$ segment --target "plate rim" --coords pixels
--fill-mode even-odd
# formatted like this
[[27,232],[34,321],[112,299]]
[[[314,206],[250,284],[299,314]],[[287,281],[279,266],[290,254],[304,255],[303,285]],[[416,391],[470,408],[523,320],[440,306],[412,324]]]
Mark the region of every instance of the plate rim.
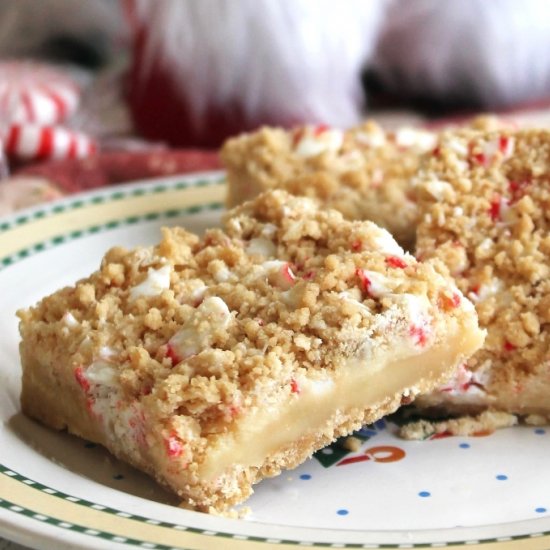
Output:
[[[190,190],[209,186],[222,184],[225,174],[221,171],[211,171],[163,178],[156,178],[123,184],[112,187],[93,190],[22,210],[6,217],[0,218],[0,246],[3,242],[9,251],[9,234],[19,227],[39,224],[40,220],[53,219],[71,210],[80,211],[98,203],[127,200],[132,197],[137,197],[181,191],[184,195]],[[460,546],[502,548],[509,542],[522,542],[522,548],[543,548],[540,543],[546,543],[550,548],[550,529],[546,530],[536,530],[520,535],[471,539],[467,538],[440,543],[386,543],[365,543],[365,547],[376,548],[415,548]],[[306,547],[305,542],[313,547],[326,547],[334,544],[310,540],[298,540],[282,539],[277,542],[267,537],[240,535],[235,532],[224,532],[207,530],[186,526],[186,530],[180,533],[197,531],[200,536],[221,537],[227,541],[231,539],[237,543],[237,547],[243,546],[250,547],[249,543],[262,544],[262,547],[285,544]],[[14,479],[21,477],[20,483],[36,491],[40,486],[60,492],[41,483],[27,478],[4,464],[0,461],[0,479],[7,477]],[[536,518],[529,520],[525,520],[495,525],[486,525],[458,529],[462,531],[486,530],[496,527],[536,523],[548,525],[548,518]],[[0,272],[14,264],[25,260],[29,255],[28,251],[14,259],[13,256],[19,253],[16,245],[7,257],[3,251],[0,255]],[[19,531],[16,524],[11,524],[5,512],[18,513],[3,504],[10,501],[3,499],[0,491],[0,526],[13,525],[12,535]],[[88,233],[83,230],[67,239],[58,240],[63,233],[61,226],[57,236],[50,239],[60,244],[85,237]],[[40,520],[26,515],[24,524],[34,521],[32,532],[39,533]],[[449,528],[434,530],[421,529],[417,531],[418,536],[425,533],[458,531]],[[183,207],[163,212],[176,211],[181,214],[190,213],[194,205],[181,206]],[[319,529],[287,526],[278,526],[284,529],[302,531],[319,531]],[[362,543],[336,543],[337,547],[350,548],[363,547]],[[97,548],[93,534],[89,535],[90,543],[89,548]],[[118,226],[109,227],[109,222],[103,222],[102,232]],[[352,530],[356,533],[374,534],[380,532]],[[144,522],[147,518],[130,514],[136,520]],[[221,208],[220,202],[208,204],[210,207]],[[58,526],[61,538],[66,534],[66,530]],[[351,530],[330,529],[331,532],[351,532]],[[144,220],[147,213],[143,213],[142,218],[130,223],[139,223]],[[221,523],[240,521],[224,519],[220,518]],[[277,527],[273,524],[265,524],[253,522],[257,525]],[[158,544],[150,547],[164,549],[164,545]],[[34,246],[44,242],[37,237]],[[42,247],[35,252],[46,251],[48,247]],[[28,542],[24,537],[16,536],[21,540]],[[15,475],[6,474],[7,471],[15,472]],[[120,510],[112,509],[116,512],[127,513]],[[138,546],[141,544],[131,544],[128,546]],[[77,497],[72,497],[80,501],[84,500]],[[137,541],[142,544],[147,541]]]

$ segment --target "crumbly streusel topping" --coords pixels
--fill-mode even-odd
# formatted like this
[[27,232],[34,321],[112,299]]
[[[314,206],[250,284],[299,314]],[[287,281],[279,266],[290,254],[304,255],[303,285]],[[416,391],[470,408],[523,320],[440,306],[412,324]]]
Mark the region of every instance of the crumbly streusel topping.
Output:
[[106,254],[99,270],[89,277],[42,300],[36,307],[20,313],[23,339],[27,330],[37,330],[75,369],[76,380],[88,394],[91,387],[120,386],[123,400],[143,403],[164,431],[168,453],[179,454],[182,442],[204,450],[208,438],[226,430],[248,409],[298,398],[302,383],[324,382],[353,356],[366,360],[387,352],[415,354],[443,337],[447,318],[472,315],[472,307],[450,281],[402,250],[388,232],[369,222],[347,221],[336,211],[318,209],[313,201],[278,191],[266,193],[229,213],[223,229],[209,229],[201,239],[181,228],[164,229],[162,241],[156,247],[127,250],[115,247]]
[[264,128],[252,134],[244,134],[226,142],[221,153],[229,173],[230,185],[236,188],[229,193],[232,205],[251,196],[249,176],[253,177],[256,193],[272,188],[284,189],[292,193],[321,199],[326,206],[339,210],[347,219],[368,219],[388,228],[400,242],[410,245],[417,219],[417,210],[410,178],[417,171],[422,153],[429,151],[436,145],[436,135],[425,129],[402,128],[394,132],[386,132],[373,122],[368,122],[347,132],[320,126],[298,128],[289,132],[276,128]]
[[419,257],[442,259],[460,288],[475,304],[481,326],[489,330],[484,347],[469,360],[468,367],[477,370],[491,369],[490,377],[494,383],[504,383],[521,393],[521,376],[546,372],[550,358],[550,233],[550,131],[532,130],[503,130],[489,132],[462,131],[443,135],[439,146],[425,166],[425,171],[419,179],[418,192],[424,214],[417,232],[417,250]]

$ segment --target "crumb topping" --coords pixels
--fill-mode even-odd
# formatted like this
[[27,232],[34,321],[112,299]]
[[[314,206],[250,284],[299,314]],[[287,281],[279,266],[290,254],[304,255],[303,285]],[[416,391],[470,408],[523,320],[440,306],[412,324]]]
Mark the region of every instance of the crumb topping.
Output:
[[493,384],[504,384],[520,394],[524,376],[536,376],[546,372],[549,360],[550,318],[550,238],[548,234],[550,223],[550,132],[546,130],[515,130],[503,128],[486,132],[466,130],[443,134],[437,150],[426,163],[424,172],[419,176],[417,188],[423,215],[417,234],[417,253],[422,258],[438,258],[444,262],[462,292],[474,302],[481,326],[489,330],[484,347],[470,359],[467,366],[474,371],[491,367],[490,378]]
[[[443,338],[449,317],[463,318],[471,306],[449,279],[439,274],[430,263],[421,263],[401,249],[386,231],[369,222],[346,221],[339,212],[318,208],[314,201],[273,190],[228,213],[222,229],[209,229],[201,239],[180,228],[163,229],[162,241],[155,247],[127,250],[117,247],[106,253],[99,270],[87,278],[41,301],[36,307],[20,313],[23,339],[28,326],[38,327],[42,338],[51,339],[59,364],[73,363],[76,383],[84,393],[91,412],[107,421],[109,414],[127,414],[142,420],[145,410],[159,428],[169,457],[197,458],[204,450],[210,437],[225,431],[248,410],[300,398],[305,387],[320,392],[331,382],[329,374],[345,368],[349,358],[370,359],[386,353],[415,353]],[[147,445],[139,419],[132,437]]]
[[289,132],[276,128],[264,128],[255,133],[241,135],[226,142],[221,153],[227,168],[230,185],[230,206],[235,205],[263,191],[273,188],[283,189],[291,193],[319,199],[328,207],[337,209],[348,219],[370,220],[390,230],[397,240],[407,245],[412,242],[417,218],[414,190],[410,184],[411,177],[417,171],[421,156],[435,147],[436,134],[426,130],[404,127],[394,132],[386,132],[373,122],[368,122],[358,127],[344,131],[322,126],[305,126]]

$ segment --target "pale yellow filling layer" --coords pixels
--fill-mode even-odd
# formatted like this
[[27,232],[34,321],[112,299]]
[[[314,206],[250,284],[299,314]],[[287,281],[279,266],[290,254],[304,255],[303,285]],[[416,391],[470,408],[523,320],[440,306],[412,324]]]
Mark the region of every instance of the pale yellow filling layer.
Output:
[[411,348],[395,349],[391,353],[368,362],[354,358],[332,378],[332,383],[327,383],[321,391],[305,384],[302,392],[289,402],[283,410],[278,407],[259,408],[256,412],[240,422],[236,431],[219,438],[200,468],[200,476],[206,480],[213,480],[227,469],[238,465],[244,467],[260,467],[268,457],[284,449],[298,440],[326,429],[328,434],[332,433],[331,418],[339,411],[344,412],[359,409],[363,410],[379,406],[383,401],[414,387],[425,381],[431,382],[422,391],[432,390],[445,374],[450,376],[452,367],[457,365],[481,346],[484,339],[484,332],[479,329],[474,320],[465,325],[451,329],[444,341],[411,357]]

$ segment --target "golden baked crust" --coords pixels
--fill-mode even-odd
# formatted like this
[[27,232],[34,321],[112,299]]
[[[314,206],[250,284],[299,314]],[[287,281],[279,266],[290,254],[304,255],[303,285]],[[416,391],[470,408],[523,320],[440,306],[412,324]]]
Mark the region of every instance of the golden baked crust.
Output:
[[444,262],[460,288],[475,304],[482,327],[489,331],[484,347],[468,361],[453,384],[418,402],[417,406],[434,407],[453,413],[476,413],[487,408],[525,415],[539,415],[550,419],[550,279],[550,220],[550,132],[546,130],[501,130],[486,132],[465,131],[444,134],[436,151],[427,162],[418,184],[418,195],[423,215],[417,231],[417,256],[423,258],[437,258]]
[[418,215],[410,179],[417,171],[422,154],[433,149],[436,142],[436,134],[422,129],[402,128],[394,132],[385,131],[373,122],[367,122],[360,126],[344,131],[322,127],[303,126],[292,131],[265,127],[254,133],[240,135],[227,141],[222,148],[221,156],[227,170],[228,186],[228,206],[232,207],[269,189],[277,188],[286,190],[294,194],[318,198],[325,206],[339,210],[348,219],[370,220],[389,230],[400,243],[407,248],[412,245]]
[[479,347],[483,338],[474,310],[450,280],[439,274],[429,263],[422,264],[401,249],[386,231],[369,222],[345,221],[339,212],[320,210],[312,200],[273,190],[229,213],[223,229],[211,229],[200,239],[180,228],[165,229],[159,246],[132,250],[113,248],[105,256],[98,272],[44,299],[33,308],[19,312],[23,374],[22,406],[25,413],[57,429],[64,429],[104,445],[119,457],[139,467],[200,509],[222,509],[248,497],[255,482],[298,464],[330,441],[390,412],[419,393],[430,391],[450,376],[456,366]]

